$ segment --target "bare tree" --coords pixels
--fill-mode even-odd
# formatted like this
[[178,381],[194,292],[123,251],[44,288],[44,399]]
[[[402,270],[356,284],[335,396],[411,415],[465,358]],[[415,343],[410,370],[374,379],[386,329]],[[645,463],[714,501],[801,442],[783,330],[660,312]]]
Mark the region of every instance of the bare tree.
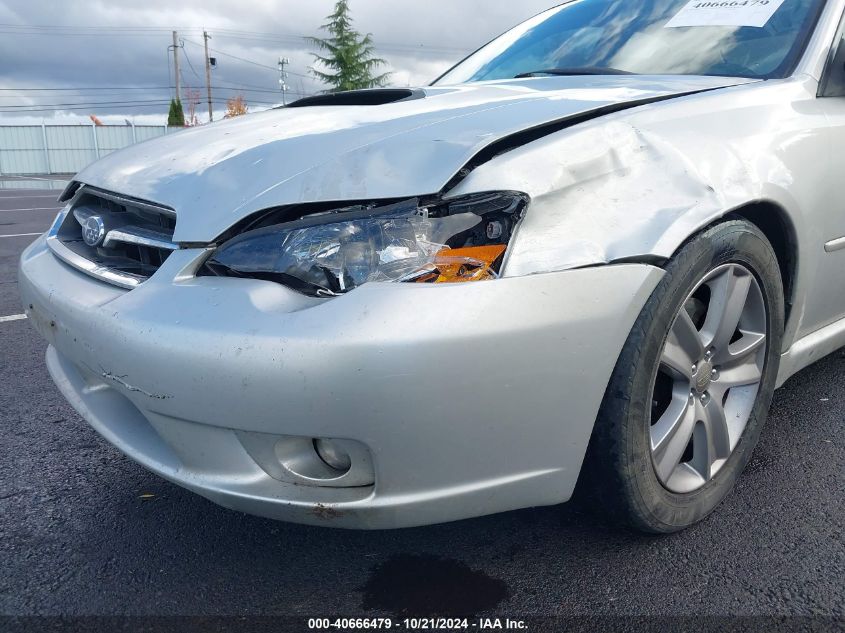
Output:
[[248,107],[242,95],[237,95],[227,100],[226,105],[226,113],[223,118],[227,119],[248,114]]
[[184,125],[187,127],[193,127],[199,125],[199,121],[197,117],[197,108],[201,101],[201,92],[197,89],[189,88],[184,89],[185,101],[187,108],[187,112]]

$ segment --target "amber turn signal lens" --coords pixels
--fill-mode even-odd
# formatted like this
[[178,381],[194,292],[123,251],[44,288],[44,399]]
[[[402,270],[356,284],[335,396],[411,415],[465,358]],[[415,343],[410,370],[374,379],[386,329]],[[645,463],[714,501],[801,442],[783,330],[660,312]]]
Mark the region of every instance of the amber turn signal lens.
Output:
[[487,280],[497,278],[493,267],[496,262],[505,252],[507,246],[501,245],[471,247],[456,249],[444,249],[436,255],[432,271],[416,279],[416,283],[454,283]]

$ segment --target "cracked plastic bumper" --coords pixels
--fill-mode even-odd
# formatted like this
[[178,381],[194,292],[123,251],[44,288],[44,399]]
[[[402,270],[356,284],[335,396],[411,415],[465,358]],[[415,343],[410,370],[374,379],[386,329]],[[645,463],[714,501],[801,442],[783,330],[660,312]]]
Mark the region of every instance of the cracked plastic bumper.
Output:
[[[55,382],[72,405],[106,439],[147,468],[226,507],[278,519],[351,528],[389,528],[428,524],[565,501],[572,495],[597,411],[618,353],[637,315],[663,273],[655,267],[631,264],[459,285],[370,284],[334,300],[312,300],[271,282],[193,277],[189,273],[202,251],[177,250],[151,280],[129,293],[94,280],[56,260],[40,238],[22,254],[20,273],[22,299],[33,324],[50,343],[46,361]],[[375,469],[375,485],[347,489],[297,485],[273,479],[245,450],[237,435],[244,432],[354,440],[369,448]]]

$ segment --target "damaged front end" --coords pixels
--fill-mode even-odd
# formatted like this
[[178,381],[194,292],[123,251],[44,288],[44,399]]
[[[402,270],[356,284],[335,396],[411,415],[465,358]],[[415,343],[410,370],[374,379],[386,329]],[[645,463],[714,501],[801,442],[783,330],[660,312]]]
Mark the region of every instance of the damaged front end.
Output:
[[527,195],[514,192],[487,192],[446,201],[416,198],[388,204],[371,203],[308,213],[289,209],[269,211],[252,220],[212,254],[199,274],[270,280],[283,284],[307,295],[319,297],[338,296],[369,282],[434,283],[460,283],[493,279],[499,276],[508,244],[528,203]]

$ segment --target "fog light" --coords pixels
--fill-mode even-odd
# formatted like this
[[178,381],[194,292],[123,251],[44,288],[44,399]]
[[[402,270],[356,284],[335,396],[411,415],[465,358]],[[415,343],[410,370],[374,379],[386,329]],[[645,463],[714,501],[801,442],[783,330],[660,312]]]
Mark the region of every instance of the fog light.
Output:
[[353,488],[375,485],[374,467],[369,448],[360,442],[346,439],[320,439],[304,436],[283,436],[270,434],[236,431],[241,444],[249,455],[264,472],[278,481],[294,484],[338,488]]
[[325,439],[314,439],[314,445],[315,449],[320,458],[330,467],[341,472],[347,472],[351,467],[351,456],[333,441]]

